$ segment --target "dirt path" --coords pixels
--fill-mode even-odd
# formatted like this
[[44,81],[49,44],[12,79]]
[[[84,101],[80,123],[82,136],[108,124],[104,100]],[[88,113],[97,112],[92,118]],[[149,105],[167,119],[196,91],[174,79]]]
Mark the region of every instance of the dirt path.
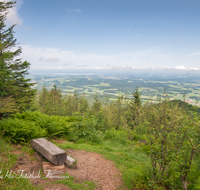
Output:
[[[87,152],[83,150],[78,150],[68,149],[67,152],[68,154],[77,160],[77,165],[70,167],[71,168],[66,167],[66,172],[71,176],[72,176],[79,181],[82,182],[86,180],[89,181],[94,181],[97,185],[96,190],[107,190],[126,189],[122,187],[123,182],[121,178],[121,174],[115,166],[114,162],[104,159],[101,155],[93,152]],[[14,171],[24,170],[24,173],[31,173],[34,171],[36,174],[40,171],[42,163],[41,161],[32,161],[26,152],[23,156],[18,159],[18,161],[13,168],[13,172]],[[31,182],[35,185],[42,185],[44,190],[70,190],[70,188],[66,186],[60,184],[44,185],[50,182],[57,180],[58,179],[44,179],[41,178],[37,179],[31,179]],[[21,154],[23,153],[19,148],[11,153],[16,154]]]
[[100,155],[96,153],[83,151],[84,150],[76,150],[70,149],[66,152],[77,160],[77,169],[75,166],[75,169],[71,168],[67,168],[67,170],[68,174],[74,177],[79,180],[85,181],[86,180],[90,181],[94,181],[98,183],[98,185],[95,190],[114,190],[116,189],[123,184],[123,182],[121,178],[121,174],[116,168],[114,163],[110,161],[105,159]]

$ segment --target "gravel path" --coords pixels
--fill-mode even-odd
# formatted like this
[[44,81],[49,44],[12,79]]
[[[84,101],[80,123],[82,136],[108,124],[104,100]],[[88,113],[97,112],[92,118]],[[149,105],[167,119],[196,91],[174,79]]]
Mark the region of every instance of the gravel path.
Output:
[[98,186],[97,185],[96,190],[115,190],[122,186],[123,182],[121,178],[121,174],[115,166],[114,162],[105,159],[99,154],[91,152],[87,152],[83,150],[78,150],[68,149],[67,153],[71,156],[77,160],[77,167],[67,168],[67,170],[68,174],[74,177],[79,180],[83,181],[87,180],[89,181],[93,181],[97,182]]

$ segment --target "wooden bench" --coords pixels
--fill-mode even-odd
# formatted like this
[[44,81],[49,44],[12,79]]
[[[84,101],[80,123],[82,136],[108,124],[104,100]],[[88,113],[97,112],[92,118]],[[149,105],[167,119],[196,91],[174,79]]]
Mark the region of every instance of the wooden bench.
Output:
[[39,138],[37,139],[32,139],[31,142],[31,146],[38,152],[42,155],[53,164],[56,165],[63,165],[65,162],[67,158],[67,155],[65,151],[61,149],[57,146],[46,139],[44,138]]

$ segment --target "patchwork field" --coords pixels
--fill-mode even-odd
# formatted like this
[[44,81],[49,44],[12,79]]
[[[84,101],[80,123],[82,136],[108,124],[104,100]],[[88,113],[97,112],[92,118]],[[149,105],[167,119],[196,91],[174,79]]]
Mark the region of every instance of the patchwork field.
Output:
[[47,89],[51,89],[55,83],[62,91],[63,95],[66,94],[75,93],[75,91],[80,94],[84,94],[90,102],[91,102],[96,92],[101,99],[109,98],[111,100],[116,99],[119,95],[123,95],[125,98],[130,99],[134,90],[138,87],[141,94],[141,98],[143,102],[151,100],[156,102],[158,97],[161,97],[165,91],[171,99],[179,99],[184,100],[189,103],[195,104],[200,106],[200,76],[196,75],[191,75],[180,73],[179,75],[175,74],[171,75],[155,74],[144,74],[140,73],[128,74],[88,74],[90,75],[78,73],[76,75],[72,75],[68,73],[60,75],[56,74],[30,74],[32,81],[36,83],[35,88],[41,90],[44,85]]

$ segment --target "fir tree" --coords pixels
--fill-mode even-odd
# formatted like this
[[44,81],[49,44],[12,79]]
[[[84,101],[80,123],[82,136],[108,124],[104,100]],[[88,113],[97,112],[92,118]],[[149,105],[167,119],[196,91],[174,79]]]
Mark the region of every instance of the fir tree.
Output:
[[139,91],[138,86],[133,94],[134,100],[132,101],[133,103],[134,104],[139,107],[140,105],[141,107],[141,101],[140,97],[141,95]]
[[92,108],[94,112],[94,113],[98,114],[101,108],[102,107],[101,102],[99,99],[98,94],[97,96],[97,91],[94,96],[94,100]]
[[135,126],[138,125],[138,119],[141,111],[142,105],[142,103],[140,97],[141,95],[139,91],[138,86],[135,90],[135,92],[133,94],[133,98],[131,100],[129,107],[129,111],[127,115],[126,114],[127,124],[132,128],[130,129],[134,129]]
[[[0,4],[0,98],[1,104],[9,109],[3,109],[0,106],[0,117],[5,116],[6,114],[14,112],[18,110],[23,110],[27,109],[31,106],[33,98],[34,98],[36,90],[30,89],[35,83],[30,83],[30,79],[26,79],[25,76],[28,75],[28,71],[30,67],[30,63],[26,61],[23,61],[18,57],[22,51],[20,46],[16,50],[12,50],[13,47],[16,47],[16,40],[14,37],[14,33],[13,29],[15,25],[7,28],[5,24],[6,17],[10,8],[14,7],[16,2],[12,1],[7,2],[1,1]],[[4,104],[1,103],[4,102]]]

